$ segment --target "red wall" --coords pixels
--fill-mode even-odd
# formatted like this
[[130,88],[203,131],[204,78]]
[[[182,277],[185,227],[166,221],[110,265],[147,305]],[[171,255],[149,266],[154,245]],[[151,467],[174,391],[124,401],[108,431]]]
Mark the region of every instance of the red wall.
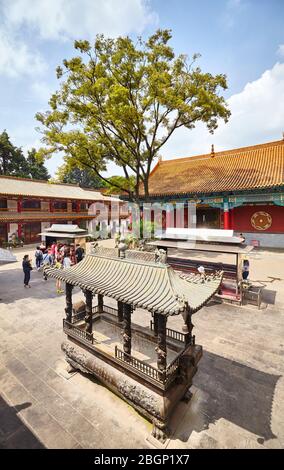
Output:
[[[284,233],[284,207],[272,205],[255,205],[253,206],[241,206],[234,209],[234,230],[242,232],[271,233]],[[251,222],[251,218],[254,213],[261,211],[268,213],[272,218],[272,223],[271,227],[265,230],[257,230],[252,226]]]

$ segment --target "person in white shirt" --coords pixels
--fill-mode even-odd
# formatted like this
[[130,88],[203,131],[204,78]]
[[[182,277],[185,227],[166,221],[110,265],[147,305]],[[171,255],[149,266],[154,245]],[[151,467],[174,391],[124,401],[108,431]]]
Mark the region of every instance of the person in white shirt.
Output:
[[64,256],[63,263],[63,268],[67,268],[71,267],[71,263],[70,254],[68,251]]

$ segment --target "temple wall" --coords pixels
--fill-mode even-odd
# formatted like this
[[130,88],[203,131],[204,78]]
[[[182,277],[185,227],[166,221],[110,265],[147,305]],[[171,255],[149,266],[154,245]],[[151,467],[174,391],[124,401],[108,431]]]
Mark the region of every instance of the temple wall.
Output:
[[[262,234],[258,233],[246,232],[242,232],[245,238],[245,243],[249,245],[255,245],[255,241],[259,242],[258,243],[258,246],[265,248],[283,248],[284,250],[284,234],[274,234],[270,233]],[[235,232],[233,233],[237,235],[241,232],[239,232]]]
[[[234,209],[234,230],[241,232],[254,232],[260,235],[267,233],[284,233],[284,207],[273,205],[252,205],[250,206],[241,206]],[[252,216],[259,212],[263,212],[269,214],[272,219],[271,225],[264,230],[259,230],[254,227],[251,220]]]
[[[245,236],[246,243],[252,245],[256,242],[261,247],[284,248],[284,207],[272,205],[256,205],[252,206],[241,206],[234,209],[234,231],[236,234],[241,233]],[[253,215],[258,212],[263,212],[267,214],[271,217],[271,226],[268,222],[266,230],[259,230],[254,227],[251,219]],[[259,215],[257,220],[261,220],[261,215]]]

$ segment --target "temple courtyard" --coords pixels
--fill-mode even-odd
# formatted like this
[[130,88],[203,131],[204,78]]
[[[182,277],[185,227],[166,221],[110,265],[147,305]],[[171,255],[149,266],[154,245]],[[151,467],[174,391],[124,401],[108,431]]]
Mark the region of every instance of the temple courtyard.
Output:
[[[41,272],[32,271],[31,289],[24,289],[21,262],[24,253],[33,256],[34,248],[14,251],[19,262],[0,267],[0,448],[91,448],[95,449],[114,448],[152,448],[155,444],[150,436],[152,426],[131,407],[99,383],[78,372],[68,374],[60,342],[66,337],[62,331],[62,320],[64,316],[65,296],[56,294],[55,281],[51,279],[44,281]],[[203,346],[204,353],[193,381],[192,398],[188,403],[180,402],[170,422],[171,436],[161,448],[284,448],[284,251],[256,250],[251,256],[250,279],[264,285],[263,302],[260,309],[250,304],[241,307],[230,304],[212,301],[193,316],[195,342]],[[144,326],[149,324],[151,314],[136,310],[132,321]],[[181,316],[168,318],[168,327],[181,331],[182,323]],[[82,299],[81,291],[75,287],[73,295],[74,301]],[[107,332],[102,329],[100,333],[108,342]],[[106,304],[114,306],[113,300],[106,299]]]

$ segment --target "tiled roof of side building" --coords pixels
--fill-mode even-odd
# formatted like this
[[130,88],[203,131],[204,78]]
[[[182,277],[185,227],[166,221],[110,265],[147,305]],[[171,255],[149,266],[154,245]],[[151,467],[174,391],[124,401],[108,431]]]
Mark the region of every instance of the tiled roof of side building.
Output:
[[69,199],[95,201],[107,201],[116,200],[118,199],[105,196],[98,191],[90,189],[85,189],[76,185],[59,183],[53,183],[46,181],[34,180],[23,178],[0,175],[0,195],[7,196],[41,197],[59,199]]
[[198,194],[219,193],[229,191],[238,191],[271,188],[276,188],[284,185],[284,140],[225,151],[218,152],[201,155],[196,156],[163,161],[159,161],[150,174],[149,191],[150,195],[175,194]]

